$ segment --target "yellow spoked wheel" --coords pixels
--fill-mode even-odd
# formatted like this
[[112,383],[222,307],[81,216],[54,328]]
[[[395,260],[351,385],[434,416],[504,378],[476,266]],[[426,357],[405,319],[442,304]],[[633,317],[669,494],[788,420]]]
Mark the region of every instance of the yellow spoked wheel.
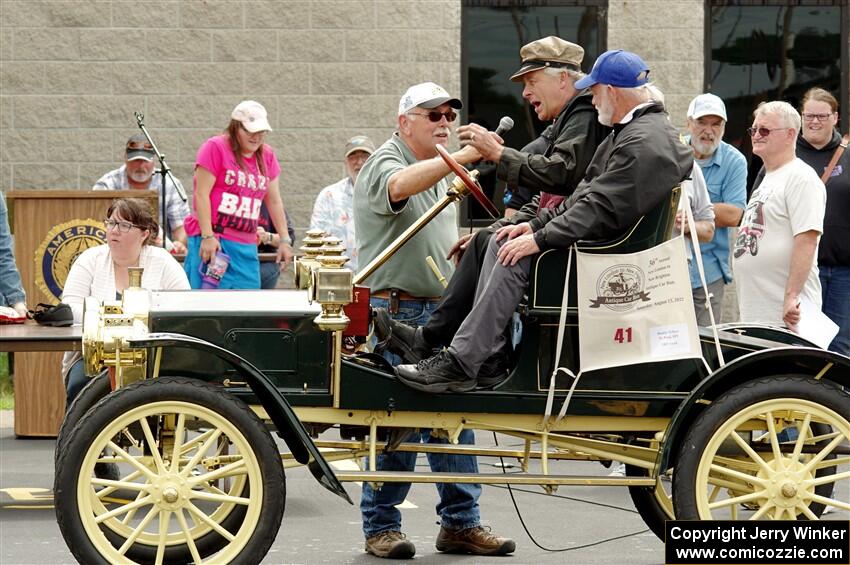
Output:
[[62,533],[75,556],[82,563],[146,562],[161,563],[228,563],[238,556],[243,563],[258,563],[267,552],[279,529],[284,507],[285,491],[283,470],[277,450],[262,422],[242,403],[218,388],[191,379],[161,378],[137,383],[111,394],[88,412],[71,432],[57,466],[55,493],[57,516]]
[[675,466],[673,500],[677,519],[818,519],[826,505],[850,511],[850,505],[835,498],[833,492],[836,486],[850,477],[850,472],[837,472],[837,466],[850,462],[850,395],[834,384],[795,375],[762,379],[741,385],[720,397],[708,407],[688,432]]

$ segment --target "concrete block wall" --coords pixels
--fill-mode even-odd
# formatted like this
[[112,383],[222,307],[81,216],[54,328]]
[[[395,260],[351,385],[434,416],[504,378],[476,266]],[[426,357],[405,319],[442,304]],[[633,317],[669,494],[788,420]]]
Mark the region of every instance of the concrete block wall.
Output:
[[640,54],[650,68],[650,79],[665,93],[665,101],[672,120],[679,127],[684,129],[688,104],[693,97],[702,92],[704,72],[704,2],[700,0],[609,0],[608,11],[608,48],[628,50]]
[[143,112],[147,126],[178,178],[191,188],[193,162],[200,143],[226,126],[231,110],[241,99],[255,99],[267,106],[274,131],[267,137],[282,163],[281,187],[284,199],[301,236],[308,224],[313,201],[320,188],[344,176],[342,149],[348,137],[362,132],[381,144],[394,130],[398,100],[408,85],[433,79],[453,92],[460,92],[460,0],[152,0],[145,2],[117,0],[1,0],[0,5],[0,189],[88,189],[104,173],[121,165],[125,140],[138,131],[133,112]]

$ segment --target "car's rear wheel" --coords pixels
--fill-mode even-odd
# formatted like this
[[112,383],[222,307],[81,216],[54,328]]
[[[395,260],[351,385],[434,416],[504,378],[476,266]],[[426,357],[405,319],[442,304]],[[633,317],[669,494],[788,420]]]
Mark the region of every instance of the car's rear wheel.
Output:
[[[138,382],[118,390],[89,410],[72,430],[58,462],[55,488],[56,512],[61,531],[74,556],[82,563],[148,562],[193,563],[227,563],[238,557],[240,563],[259,563],[266,554],[280,528],[285,498],[284,475],[278,452],[265,426],[245,404],[216,387],[191,379],[161,378]],[[120,471],[120,480],[97,479],[93,474],[96,462],[116,462]]]
[[850,444],[850,395],[835,384],[802,376],[780,376],[761,379],[739,385],[713,401],[688,432],[676,462],[673,486],[675,515],[679,519],[818,519],[826,504],[850,511],[850,504],[835,499],[833,492],[839,481],[848,477],[850,473],[836,473],[836,458],[847,459],[847,449]]

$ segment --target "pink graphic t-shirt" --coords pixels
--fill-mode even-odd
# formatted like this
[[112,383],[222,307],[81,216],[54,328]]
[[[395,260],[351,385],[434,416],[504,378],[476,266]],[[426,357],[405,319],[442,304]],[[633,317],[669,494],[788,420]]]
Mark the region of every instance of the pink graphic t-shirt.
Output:
[[[256,231],[260,214],[260,209],[270,183],[279,176],[280,166],[272,148],[264,143],[262,151],[266,175],[261,174],[257,166],[256,155],[249,158],[243,158],[244,169],[239,168],[226,135],[209,138],[199,149],[196,160],[196,167],[200,166],[214,174],[216,179],[210,195],[212,229],[216,235],[232,241],[252,244],[256,244]],[[199,236],[201,232],[196,211],[185,219],[184,227],[188,236]],[[197,187],[195,186],[194,195],[197,199]]]

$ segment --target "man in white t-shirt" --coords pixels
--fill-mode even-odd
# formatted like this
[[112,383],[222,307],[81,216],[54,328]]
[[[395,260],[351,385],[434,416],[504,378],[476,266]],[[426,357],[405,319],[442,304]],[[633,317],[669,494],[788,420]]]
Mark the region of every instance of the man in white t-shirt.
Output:
[[762,182],[753,192],[744,214],[734,251],[735,265],[740,303],[741,321],[783,325],[794,331],[800,319],[800,301],[806,299],[821,309],[821,290],[816,262],[818,241],[823,229],[826,195],[824,186],[812,168],[796,157],[795,148],[801,120],[797,111],[788,103],[775,101],[761,104],[755,111],[753,125],[749,130],[752,140],[753,152],[763,160],[766,173]]

